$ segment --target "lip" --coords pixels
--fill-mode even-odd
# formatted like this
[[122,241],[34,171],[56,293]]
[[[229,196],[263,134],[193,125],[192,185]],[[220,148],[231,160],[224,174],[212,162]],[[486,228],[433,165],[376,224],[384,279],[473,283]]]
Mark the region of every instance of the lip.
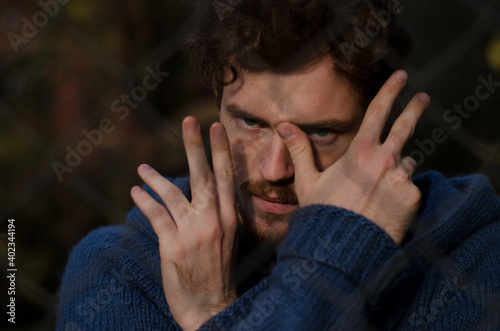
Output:
[[256,206],[263,211],[275,214],[290,214],[298,208],[298,204],[281,203],[278,199],[274,198],[263,197],[255,196],[255,195],[251,197],[253,201]]

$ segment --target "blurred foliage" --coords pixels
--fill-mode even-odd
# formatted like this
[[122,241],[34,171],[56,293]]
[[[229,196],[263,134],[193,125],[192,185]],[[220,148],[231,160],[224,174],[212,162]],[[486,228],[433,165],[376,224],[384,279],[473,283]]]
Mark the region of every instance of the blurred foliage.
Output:
[[497,33],[497,35],[493,36],[487,46],[486,53],[486,58],[488,65],[492,70],[498,74],[500,74],[500,33]]
[[[187,113],[200,118],[205,135],[210,123],[217,119],[214,97],[197,81],[179,47],[179,38],[193,10],[187,1],[75,0],[51,9],[57,11],[17,53],[8,37],[13,33],[22,36],[23,18],[31,21],[42,9],[37,1],[5,0],[0,5],[0,146],[1,167],[0,214],[1,233],[6,233],[6,219],[16,218],[16,263],[18,267],[17,320],[15,328],[2,319],[0,329],[53,330],[56,294],[69,250],[90,230],[102,225],[122,223],[132,204],[128,189],[141,182],[135,172],[140,163],[149,163],[169,177],[186,174],[186,164],[180,134],[180,122]],[[432,102],[407,149],[409,153],[420,148],[414,143],[429,138],[434,128],[442,128],[449,136],[445,143],[436,144],[435,151],[426,156],[419,170],[436,169],[448,175],[481,172],[487,175],[498,190],[500,186],[500,111],[500,88],[481,104],[456,130],[443,120],[443,113],[475,92],[479,76],[486,77],[491,73],[495,82],[500,81],[500,13],[498,1],[442,1],[430,3],[402,0],[402,17],[414,34],[415,49],[408,64],[410,83],[403,96],[406,101],[416,92],[423,90],[431,94]],[[103,118],[108,118],[114,126],[71,173],[64,173],[60,182],[53,169],[53,162],[65,163],[69,148],[76,149],[86,137],[82,132],[96,130]],[[125,116],[113,111],[113,102],[142,84],[147,66],[170,74]],[[6,270],[6,244],[1,239],[2,270]],[[48,0],[41,3],[58,3]]]

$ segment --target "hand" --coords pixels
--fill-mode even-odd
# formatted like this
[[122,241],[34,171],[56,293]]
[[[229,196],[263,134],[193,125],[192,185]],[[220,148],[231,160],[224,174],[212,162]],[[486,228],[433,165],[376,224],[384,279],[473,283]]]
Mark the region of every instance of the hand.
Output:
[[175,320],[184,329],[196,329],[236,299],[236,292],[231,277],[231,272],[235,234],[237,226],[237,215],[235,207],[233,179],[234,173],[227,137],[223,125],[216,122],[211,128],[210,134],[214,172],[213,176],[206,158],[198,122],[194,117],[187,117],[183,122],[183,138],[186,150],[190,174],[192,198],[191,203],[187,200],[182,191],[147,165],[138,166],[138,174],[160,197],[166,205],[167,209],[157,202],[147,193],[136,185],[131,191],[132,199],[150,221],[158,237],[161,261],[162,281],[166,299]]
[[365,216],[386,231],[397,244],[401,244],[420,205],[421,193],[413,183],[411,178],[417,163],[411,158],[400,159],[400,154],[406,142],[412,135],[417,122],[430,101],[429,96],[424,93],[417,94],[394,123],[385,141],[381,144],[381,135],[391,109],[398,95],[406,84],[408,78],[406,72],[398,71],[390,77],[370,104],[358,132],[345,154],[336,162],[322,172],[318,171],[315,165],[312,150],[307,137],[298,127],[290,123],[281,123],[277,129],[288,149],[294,166],[295,176],[295,188],[300,206],[315,204],[328,204],[344,208]]

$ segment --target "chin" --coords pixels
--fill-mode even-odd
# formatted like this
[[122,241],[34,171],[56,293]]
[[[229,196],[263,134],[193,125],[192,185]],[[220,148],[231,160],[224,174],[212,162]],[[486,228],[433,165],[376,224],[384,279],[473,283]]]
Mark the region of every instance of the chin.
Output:
[[245,217],[240,214],[240,224],[246,237],[252,241],[254,245],[263,248],[277,251],[278,247],[285,238],[288,232],[288,222],[290,215],[282,215],[265,213],[266,215],[261,215],[254,217]]

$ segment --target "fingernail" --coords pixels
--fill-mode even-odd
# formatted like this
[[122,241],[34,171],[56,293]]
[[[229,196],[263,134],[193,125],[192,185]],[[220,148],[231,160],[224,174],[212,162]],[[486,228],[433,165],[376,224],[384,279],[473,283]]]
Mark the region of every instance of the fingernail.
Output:
[[225,131],[223,125],[219,123],[214,123],[213,126],[213,131],[214,135],[220,137],[224,136]]
[[396,74],[396,76],[395,76],[397,81],[402,84],[406,83],[408,76],[408,74],[404,71],[403,70],[399,70]]
[[131,192],[136,193],[138,193],[142,191],[142,188],[138,186],[134,186],[131,190]]
[[193,119],[189,119],[186,124],[186,130],[189,132],[193,133],[198,131],[199,125],[197,121]]
[[424,103],[426,106],[429,105],[430,101],[430,97],[425,93],[420,93],[418,96],[418,97],[422,103]]
[[287,141],[293,138],[294,137],[294,133],[288,125],[278,125],[276,129],[281,138],[285,141]]
[[147,173],[153,171],[153,168],[146,164],[141,164],[143,165],[140,165],[138,170],[142,173]]

